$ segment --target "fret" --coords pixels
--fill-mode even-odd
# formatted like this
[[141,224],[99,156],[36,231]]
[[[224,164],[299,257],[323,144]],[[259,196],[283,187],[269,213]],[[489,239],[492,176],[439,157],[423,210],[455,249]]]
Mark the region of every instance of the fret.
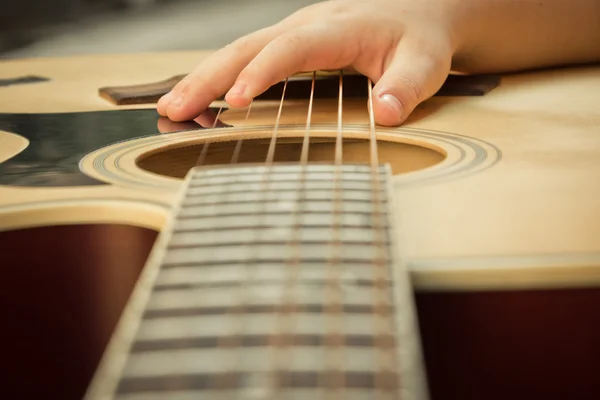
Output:
[[[242,336],[228,337],[218,336],[192,337],[181,339],[175,339],[153,340],[147,341],[141,340],[134,342],[131,348],[131,352],[134,353],[189,349],[213,348],[218,347],[220,342],[228,342],[237,344],[238,347],[267,347],[271,339],[268,335],[240,335]],[[395,337],[391,335],[381,335],[377,336],[369,335],[347,335],[340,335],[343,346],[348,347],[374,347],[379,346],[391,349],[396,345]],[[309,335],[290,334],[284,335],[279,339],[285,344],[306,347],[322,347],[327,345],[327,337],[323,335]]]
[[[239,372],[227,372],[218,374],[197,374],[135,378],[124,379],[119,388],[119,393],[152,392],[160,392],[164,396],[167,388],[180,386],[201,391],[217,390],[222,386],[220,381],[226,379],[228,388],[240,389],[249,386],[249,375]],[[355,389],[375,389],[375,383],[378,379],[386,384],[378,390],[388,391],[396,389],[397,385],[395,374],[387,372],[358,372],[351,371],[343,373],[348,388]],[[277,386],[285,388],[317,388],[324,379],[319,379],[319,374],[314,372],[293,372],[282,372],[277,374]],[[373,393],[367,391],[358,399],[370,398],[365,396]]]
[[[261,231],[265,228],[276,227],[296,227],[293,215],[289,211],[276,214],[258,215],[255,214],[242,216],[238,215],[226,215],[216,216],[214,215],[191,220],[184,219],[179,221],[173,233],[185,232],[195,232],[208,230],[254,228]],[[340,221],[338,226],[340,230],[345,227],[370,228],[372,225],[371,215],[355,213],[349,214],[346,213],[339,216]],[[333,217],[329,214],[307,214],[300,216],[300,227],[329,227],[333,230]]]
[[[302,169],[296,168],[295,172],[283,173],[277,169],[261,168],[253,172],[249,172],[226,175],[212,174],[196,179],[192,178],[190,184],[190,189],[203,188],[217,185],[221,187],[235,186],[239,184],[248,183],[262,183],[264,174],[269,176],[268,181],[269,185],[275,187],[281,182],[295,182],[299,180],[303,177],[306,181],[315,182],[324,182],[331,184],[336,178],[336,174],[333,170],[318,172],[309,171],[302,173]],[[372,174],[365,174],[364,172],[344,171],[342,168],[341,173],[346,180],[356,182],[371,183],[373,179]]]
[[[307,169],[302,170],[298,165],[290,164],[278,164],[276,168],[262,165],[249,165],[245,166],[241,169],[216,168],[205,174],[190,177],[190,187],[214,183],[223,184],[227,184],[233,182],[240,182],[261,181],[260,175],[268,174],[270,182],[297,180],[302,176],[309,181],[317,181],[321,180],[332,181],[339,171],[346,179],[372,181],[373,170],[367,165],[349,164],[338,166],[333,169],[331,165],[324,164],[322,165],[313,164]],[[380,169],[377,173],[382,180],[386,178],[387,171]]]
[[[181,390],[169,392],[168,396],[168,400],[197,400],[201,399],[220,400],[233,400],[231,399],[249,400],[260,399],[259,395],[250,394],[246,396],[239,396],[239,389],[237,388],[227,390],[222,388],[214,389],[206,388],[199,391],[189,391]],[[135,392],[130,392],[123,394],[119,394],[116,398],[119,400],[165,400],[165,393],[157,390],[151,391],[149,387],[144,387],[145,391]],[[296,387],[286,395],[285,400],[295,400],[318,399],[323,396],[322,389],[316,388]],[[376,389],[355,387],[352,391],[345,391],[343,400],[372,400]],[[163,381],[154,386],[161,388],[165,386]],[[208,379],[216,379],[214,376]],[[229,382],[227,387],[231,388]]]
[[[232,239],[227,241],[206,240],[206,242],[174,243],[168,246],[168,250],[174,250],[197,249],[222,247],[223,248],[232,248],[247,246],[252,246],[256,248],[259,246],[281,247],[285,247],[290,244],[286,241],[275,238],[261,238],[255,239],[253,238]],[[336,240],[336,245],[340,248],[356,246],[362,247],[385,246],[389,244],[389,241],[367,241],[359,239],[346,239],[344,240]],[[308,249],[310,252],[310,247],[318,247],[322,246],[323,241],[316,238],[312,239],[303,240],[301,249]],[[283,251],[289,250],[285,248]]]
[[400,275],[394,251],[387,186],[390,168],[382,166],[375,174],[368,165],[242,166],[230,167],[196,167],[187,175],[177,208],[161,235],[101,366],[90,395],[93,399],[207,398],[298,399],[322,395],[322,389],[342,388],[344,399],[390,398],[405,400],[421,399],[423,373],[414,345],[419,340],[406,334],[416,330],[410,303],[409,282],[405,271]]
[[[259,280],[255,279],[248,283],[237,280],[217,280],[209,281],[191,282],[187,281],[180,283],[168,283],[164,284],[158,283],[153,288],[154,292],[169,291],[177,291],[195,289],[195,290],[204,289],[202,290],[217,288],[233,288],[242,284],[248,284],[250,287],[255,286],[265,286],[284,283],[283,279],[279,280],[267,278]],[[349,281],[340,280],[340,284],[352,287],[354,286],[361,287],[374,287],[382,284],[381,282],[370,279],[357,279],[355,278]],[[330,285],[331,283],[322,279],[303,279],[303,283],[308,285],[321,286]],[[389,285],[390,281],[385,281],[382,285]]]
[[[255,202],[261,202],[266,203],[284,201],[297,201],[301,198],[303,202],[308,201],[314,202],[321,201],[331,201],[331,190],[292,190],[288,191],[273,191],[263,192],[259,191],[251,192],[246,192],[228,191],[226,203]],[[374,199],[371,191],[353,190],[350,190],[340,193],[340,200],[343,202],[370,202]],[[210,193],[198,198],[182,202],[182,207],[219,204],[223,202],[222,193]]]
[[[143,319],[156,319],[163,318],[204,316],[213,315],[230,314],[236,312],[240,314],[280,314],[290,313],[289,307],[285,305],[259,304],[253,303],[251,304],[229,306],[225,305],[202,306],[192,307],[188,305],[181,308],[148,309],[142,316]],[[345,304],[339,307],[341,313],[348,314],[371,314],[388,315],[394,310],[389,306],[378,306],[359,304]],[[293,311],[297,313],[303,312],[309,314],[327,313],[327,305],[317,304],[306,304],[295,302]],[[267,301],[272,299],[262,299]]]
[[[184,249],[171,249],[164,257],[164,266],[185,264],[201,266],[205,265],[256,262],[269,261],[285,263],[286,257],[289,257],[289,248],[285,246],[272,246],[259,243],[250,246],[233,246],[229,249],[224,249],[220,246],[206,248]],[[344,246],[340,244],[343,254],[340,262],[346,263],[359,262],[370,262],[378,256],[376,244],[353,244]],[[327,261],[331,251],[331,244],[308,244],[304,243],[299,247],[302,254],[301,261],[311,262],[314,260]]]
[[[240,193],[257,192],[259,193],[263,191],[263,183],[259,179],[253,182],[246,182],[232,183],[226,186],[220,185],[218,183],[201,185],[191,186],[188,192],[187,199],[194,199],[207,195],[223,193]],[[301,186],[299,181],[280,181],[275,184],[269,185],[269,190],[280,192],[292,192],[320,190],[326,190],[331,191],[334,189],[333,184],[333,177],[331,180],[313,181],[308,181]],[[356,181],[347,180],[340,182],[340,188],[344,191],[353,191],[372,192],[372,182],[365,180]]]
[[[155,288],[161,285],[184,284],[196,284],[200,283],[211,284],[217,284],[228,281],[239,281],[244,275],[246,264],[238,264],[207,265],[200,268],[191,268],[187,266],[174,266],[162,269],[158,274]],[[371,263],[358,262],[344,265],[344,271],[340,272],[338,281],[349,285],[358,280],[374,282]],[[286,270],[281,267],[283,259],[278,262],[270,263],[256,263],[252,266],[254,278],[253,282],[276,280],[283,283],[287,278]],[[319,262],[304,263],[298,272],[298,280],[302,282],[308,282],[316,280],[327,281],[327,260]]]
[[[235,243],[263,243],[268,242],[272,245],[276,243],[280,245],[287,245],[287,240],[294,232],[298,228],[293,226],[262,227],[260,238],[256,239],[255,229],[249,227],[232,230],[226,230],[174,233],[171,239],[169,247],[174,248],[180,246],[217,246],[222,244]],[[377,236],[374,229],[362,227],[347,227],[339,232],[338,237],[341,243],[360,243],[365,244],[377,242]],[[327,243],[331,236],[332,226],[306,226],[299,230],[299,242],[311,244]],[[389,240],[384,243],[389,244]]]
[[[236,299],[230,295],[236,286],[228,287],[209,287],[181,289],[176,291],[160,291],[153,294],[147,306],[147,310],[162,310],[207,307],[237,307]],[[323,307],[319,304],[315,304],[315,299],[322,299],[334,284],[329,282],[319,285],[310,284],[303,281],[293,287],[290,291],[294,298],[296,305],[300,307],[304,306]],[[277,282],[256,284],[248,289],[248,301],[244,306],[267,306],[271,304],[274,296],[278,301],[283,295],[282,284],[283,280]],[[341,283],[337,285],[343,291],[345,307],[356,306],[371,307],[372,301],[373,286],[358,286]],[[392,305],[392,298],[384,299],[387,305]]]
[[[179,215],[180,218],[190,218],[210,216],[231,215],[255,215],[267,204],[270,215],[289,212],[298,206],[298,202],[289,200],[280,200],[272,202],[253,202],[247,201],[236,203],[225,202],[195,206],[185,206]],[[331,199],[328,201],[303,201],[302,207],[303,213],[330,214],[334,212],[335,202]],[[356,213],[371,215],[373,211],[371,202],[346,201],[341,203],[341,212]]]

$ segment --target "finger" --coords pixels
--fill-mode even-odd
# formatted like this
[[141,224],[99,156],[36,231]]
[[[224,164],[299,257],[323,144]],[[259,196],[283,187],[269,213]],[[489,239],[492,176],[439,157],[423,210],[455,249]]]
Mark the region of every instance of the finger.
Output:
[[249,105],[252,99],[264,92],[271,86],[298,72],[329,69],[337,69],[350,65],[358,53],[358,45],[354,45],[344,30],[334,27],[314,24],[285,32],[269,43],[241,72],[235,84],[227,94],[225,100],[234,107],[245,107]]
[[400,42],[391,62],[373,89],[373,104],[375,121],[379,124],[387,126],[396,126],[404,122],[417,105],[435,94],[443,84],[450,70],[451,54],[439,45],[428,46],[405,37]]
[[208,57],[192,72],[182,79],[171,91],[161,98],[157,104],[158,113],[174,121],[180,121],[192,119],[201,113],[216,99],[223,94],[232,86],[240,72],[256,55],[282,28],[278,24],[258,31],[239,39]]

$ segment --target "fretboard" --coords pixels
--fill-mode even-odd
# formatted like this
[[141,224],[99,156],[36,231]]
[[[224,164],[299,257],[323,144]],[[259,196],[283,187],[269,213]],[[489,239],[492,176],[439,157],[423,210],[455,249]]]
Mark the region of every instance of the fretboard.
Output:
[[161,233],[87,395],[92,399],[304,399],[321,398],[358,399],[423,399],[427,397],[410,282],[407,273],[396,256],[388,169],[361,165],[313,165],[307,166],[277,165],[194,169],[188,174],[170,221]]

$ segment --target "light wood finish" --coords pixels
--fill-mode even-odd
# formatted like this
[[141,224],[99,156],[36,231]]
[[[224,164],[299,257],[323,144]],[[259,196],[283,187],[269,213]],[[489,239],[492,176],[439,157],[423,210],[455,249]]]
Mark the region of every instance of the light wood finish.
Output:
[[[90,111],[115,109],[114,105],[98,95],[99,88],[109,86],[133,85],[164,80],[169,77],[185,73],[193,68],[206,54],[201,52],[177,52],[173,53],[154,54],[81,56],[65,58],[47,58],[4,61],[0,66],[0,80],[28,75],[36,75],[49,78],[52,80],[38,84],[18,85],[2,88],[1,111],[14,113]],[[140,108],[140,106],[127,106],[126,108]]]
[[8,132],[0,131],[0,163],[10,158],[19,153],[26,148],[28,144],[28,140],[21,136],[13,134]]
[[[435,97],[421,105],[401,128],[377,128],[379,140],[401,143],[388,145],[387,158],[402,157],[391,180],[397,253],[409,271],[416,294],[423,345],[433,400],[475,398],[504,399],[518,393],[523,397],[596,399],[599,392],[596,369],[600,320],[597,304],[600,298],[600,104],[600,65],[503,76],[501,84],[483,97]],[[110,145],[87,154],[79,164],[86,174],[110,184],[104,186],[45,188],[0,186],[0,233],[14,243],[25,235],[17,229],[61,225],[125,224],[162,231],[176,203],[183,175],[205,142],[270,138],[278,106],[277,100],[255,103],[249,119],[245,120],[246,110],[227,110],[221,119],[234,127],[153,136]],[[48,76],[49,82],[0,88],[0,113],[54,113],[141,108],[145,105],[117,107],[98,95],[98,88],[156,82],[191,70],[207,53],[187,52],[9,61],[0,65],[0,79],[29,75]],[[345,100],[343,120],[349,159],[364,151],[355,140],[369,137],[366,100]],[[303,136],[308,102],[295,99],[284,104],[279,137],[288,140]],[[317,100],[314,107],[312,136],[318,140],[335,137],[336,105],[334,100]],[[27,142],[3,131],[0,135],[0,159],[5,161],[23,149]],[[323,143],[313,156],[326,161],[329,150]],[[27,271],[28,265],[18,265],[20,258],[12,257],[13,271]],[[86,386],[89,376],[80,377],[79,389]],[[44,300],[35,302],[35,309],[45,310]],[[144,277],[135,289],[143,290]],[[181,155],[182,163],[170,166]],[[27,337],[20,330],[14,337]],[[44,370],[34,376],[48,376]]]
[[[411,266],[417,289],[452,288],[456,290],[531,286],[595,285],[600,283],[600,212],[597,199],[600,188],[600,111],[597,106],[600,89],[600,68],[593,66],[504,76],[499,87],[482,97],[434,98],[421,105],[402,128],[378,130],[383,135],[402,135],[418,140],[410,130],[434,131],[483,141],[500,149],[502,160],[483,171],[441,182],[404,187],[398,176],[396,186],[400,218],[398,225],[403,237],[402,252]],[[0,68],[0,79],[33,73],[51,78],[51,82],[2,88],[1,112],[57,112],[116,109],[97,94],[99,87],[153,82],[189,70],[205,55],[201,52],[174,53],[84,57],[63,59],[20,60],[3,63]],[[123,199],[156,198],[157,193],[113,188],[75,189],[71,191],[0,188],[0,196],[3,207],[56,199],[94,198],[105,190],[112,195],[118,192]],[[344,124],[358,124],[356,130],[348,126],[347,131],[365,131],[367,113],[363,101],[353,101],[345,103]],[[306,111],[306,102],[294,100],[285,104],[282,125],[298,124],[297,137],[302,135]],[[276,101],[255,105],[247,125],[269,127],[277,112]],[[327,124],[334,129],[334,102],[330,100],[315,101],[314,124]],[[223,112],[223,121],[238,127],[244,125],[245,109]],[[171,199],[169,192],[160,191],[166,207]],[[232,129],[229,136],[237,138],[240,130]],[[185,133],[179,136],[184,140],[193,133]]]

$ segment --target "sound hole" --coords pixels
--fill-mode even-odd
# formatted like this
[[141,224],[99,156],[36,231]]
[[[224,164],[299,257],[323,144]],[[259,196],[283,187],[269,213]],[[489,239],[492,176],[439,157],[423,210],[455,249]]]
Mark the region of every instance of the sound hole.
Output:
[[53,398],[66,400],[82,398],[89,384],[122,311],[156,238],[156,232],[147,229],[120,225],[77,225],[45,227],[0,232],[0,247],[2,280],[0,294],[0,305],[3,315],[1,334],[3,346],[0,397],[6,399]]
[[[140,168],[153,173],[174,178],[183,178],[190,169],[196,165],[203,147],[203,143],[196,143],[191,145],[176,147],[166,147],[139,157],[136,163]],[[390,163],[393,174],[400,174],[412,172],[436,165],[444,160],[445,156],[439,152],[429,148],[405,143],[386,141],[378,141],[378,147],[379,159],[380,163]],[[266,139],[249,139],[242,142],[238,163],[264,163],[267,156],[270,141]],[[223,141],[209,144],[204,165],[215,165],[230,164],[238,141]],[[299,162],[302,148],[302,138],[282,138],[277,141],[275,156],[275,162]],[[366,163],[370,161],[369,141],[360,139],[344,141],[343,150],[343,159],[345,163]],[[312,138],[309,150],[309,162],[334,162],[335,142],[333,138]]]

